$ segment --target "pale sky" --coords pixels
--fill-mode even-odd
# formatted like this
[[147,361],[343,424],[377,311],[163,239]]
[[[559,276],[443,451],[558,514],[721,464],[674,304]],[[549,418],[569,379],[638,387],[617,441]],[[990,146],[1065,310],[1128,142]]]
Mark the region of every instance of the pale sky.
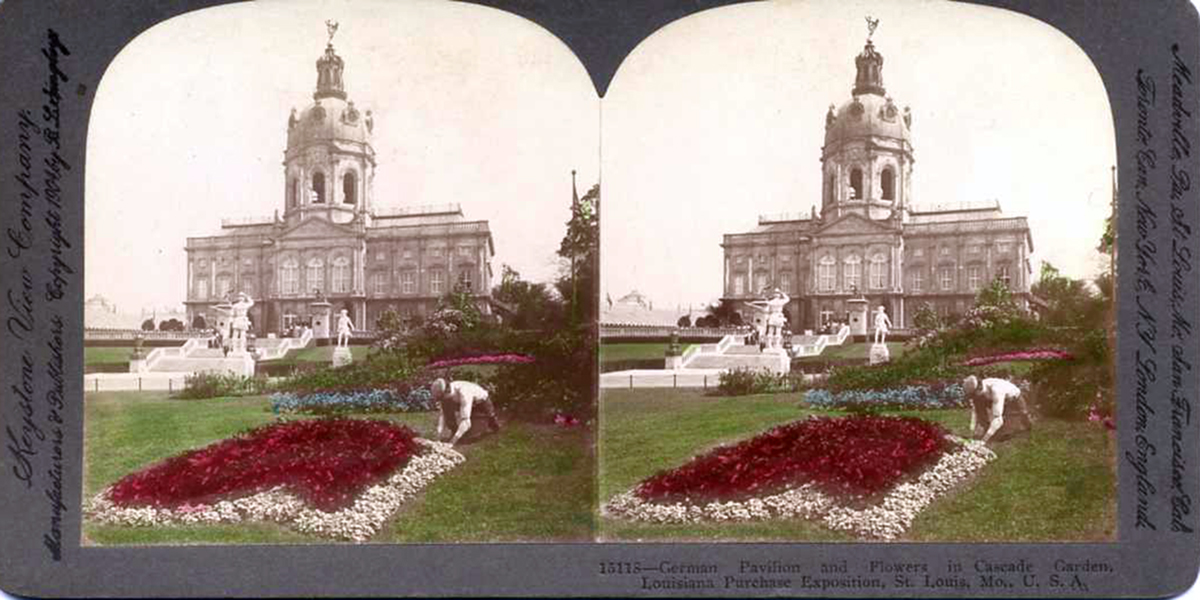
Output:
[[866,41],[865,15],[881,19],[873,40],[884,59],[883,84],[898,106],[912,106],[914,154],[913,201],[916,206],[998,199],[1006,216],[1028,216],[1034,240],[1033,271],[1046,259],[1072,277],[1092,277],[1101,269],[1095,251],[1111,199],[1110,167],[1115,163],[1115,141],[1110,108],[1098,73],[1082,51],[1061,32],[1034,19],[1000,9],[931,1],[889,2],[798,1],[755,3],[712,9],[669,24],[641,43],[621,65],[603,101],[604,226],[602,236],[602,289],[616,299],[636,287],[661,307],[705,303],[722,294],[722,234],[752,230],[760,213],[807,212],[821,200],[820,156],[827,106],[849,101],[856,71],[854,61]]
[[492,266],[498,280],[502,263],[512,264],[526,279],[547,280],[556,274],[555,254],[569,218],[572,168],[578,170],[580,194],[598,180],[598,97],[582,65],[559,39],[520,17],[480,6],[417,0],[402,2],[258,2],[204,9],[163,22],[130,41],[109,67],[99,87],[89,128],[85,200],[87,213],[85,294],[104,294],[126,313],[150,306],[181,305],[186,289],[185,238],[219,234],[221,218],[267,216],[283,208],[283,155],[289,110],[310,105],[316,81],[315,62],[325,49],[327,18],[340,22],[333,46],[345,61],[345,90],[360,109],[372,109],[375,121],[375,206],[460,203],[468,219],[489,219],[497,250]]

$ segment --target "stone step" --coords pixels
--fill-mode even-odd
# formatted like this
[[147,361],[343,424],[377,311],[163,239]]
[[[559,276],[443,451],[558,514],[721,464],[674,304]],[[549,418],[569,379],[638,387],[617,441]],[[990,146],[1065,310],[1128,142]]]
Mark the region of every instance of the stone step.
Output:
[[224,352],[220,349],[218,349],[203,347],[193,349],[188,355],[188,358],[224,358]]
[[790,358],[771,353],[758,354],[749,354],[703,355],[695,358],[687,365],[687,369],[734,369],[739,368],[766,369],[776,372],[786,372],[790,367]]
[[252,359],[247,356],[243,357],[217,358],[213,357],[203,358],[188,357],[184,358],[166,358],[158,360],[149,371],[154,372],[196,373],[201,372],[225,372],[243,375],[253,375],[254,369],[254,364]]

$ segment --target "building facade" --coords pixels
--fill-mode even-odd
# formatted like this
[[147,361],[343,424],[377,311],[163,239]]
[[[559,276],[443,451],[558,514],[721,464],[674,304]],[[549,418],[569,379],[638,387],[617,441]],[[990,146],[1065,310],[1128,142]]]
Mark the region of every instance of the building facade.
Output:
[[495,248],[487,220],[467,220],[459,204],[389,208],[376,208],[373,186],[376,164],[373,142],[374,117],[371,110],[360,110],[347,95],[343,82],[344,62],[330,43],[317,62],[317,84],[312,103],[298,113],[294,108],[287,121],[287,139],[283,162],[284,188],[280,195],[280,207],[271,218],[224,219],[218,235],[187,238],[187,317],[193,328],[212,323],[214,306],[243,291],[256,300],[250,314],[256,333],[284,333],[311,320],[313,302],[323,299],[333,304],[334,310],[347,309],[357,328],[369,330],[384,311],[391,309],[406,317],[417,317],[433,310],[441,298],[454,289],[470,291],[484,314],[490,314],[491,262]]
[[979,289],[998,279],[1009,287],[1017,301],[1028,307],[1033,241],[1026,217],[1004,215],[998,202],[957,204],[921,209],[913,205],[914,156],[911,109],[901,108],[885,92],[882,75],[883,59],[869,39],[856,60],[857,75],[850,99],[826,113],[824,143],[821,156],[822,198],[808,213],[761,216],[752,231],[724,235],[724,299],[733,300],[749,323],[756,311],[742,304],[778,287],[792,298],[786,310],[792,331],[823,329],[833,322],[845,322],[850,298],[865,297],[873,307],[883,305],[897,328],[909,327],[915,311],[925,303],[944,316],[969,310]]

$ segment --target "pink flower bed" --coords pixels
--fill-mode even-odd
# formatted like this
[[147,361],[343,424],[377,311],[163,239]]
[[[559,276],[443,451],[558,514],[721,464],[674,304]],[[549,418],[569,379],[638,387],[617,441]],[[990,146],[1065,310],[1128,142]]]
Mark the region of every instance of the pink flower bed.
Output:
[[529,356],[517,354],[499,354],[495,355],[485,355],[438,360],[427,365],[430,368],[446,368],[455,366],[470,365],[495,364],[530,364],[536,361],[534,358]]
[[1034,350],[1022,351],[975,357],[963,362],[963,366],[982,366],[1000,362],[1025,361],[1073,360],[1074,356],[1068,352],[1055,349],[1038,349]]

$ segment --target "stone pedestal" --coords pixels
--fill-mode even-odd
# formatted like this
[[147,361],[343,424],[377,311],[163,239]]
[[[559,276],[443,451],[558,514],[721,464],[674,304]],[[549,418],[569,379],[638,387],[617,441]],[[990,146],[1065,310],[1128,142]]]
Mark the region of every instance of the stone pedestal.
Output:
[[353,362],[352,354],[349,347],[337,346],[334,350],[332,358],[332,367],[338,367],[347,365]]
[[850,317],[849,325],[850,329],[850,334],[856,336],[867,336],[868,301],[864,298],[854,298],[847,300],[847,304]]
[[682,356],[665,356],[665,369],[670,370],[678,369],[682,368]]
[[870,347],[869,356],[869,364],[873,365],[888,362],[890,361],[890,353],[886,344],[880,343],[875,343]]
[[312,316],[313,339],[330,339],[331,326],[332,306],[329,302],[320,300],[310,303],[310,309]]

